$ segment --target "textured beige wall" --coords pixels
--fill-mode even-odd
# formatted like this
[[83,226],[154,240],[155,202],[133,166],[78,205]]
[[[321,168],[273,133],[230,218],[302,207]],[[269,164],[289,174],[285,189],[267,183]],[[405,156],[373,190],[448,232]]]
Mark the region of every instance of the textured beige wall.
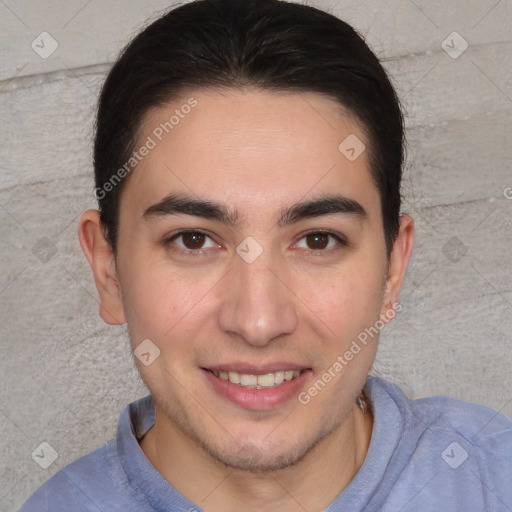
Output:
[[[0,419],[3,432],[0,442],[0,512],[15,510],[41,483],[74,459],[97,448],[113,437],[122,406],[148,393],[134,370],[124,327],[105,326],[97,315],[97,295],[91,274],[77,241],[76,228],[80,212],[94,205],[90,156],[93,114],[98,89],[115,54],[153,13],[168,6],[170,2],[151,0],[134,2],[70,0],[45,2],[4,0],[0,4],[0,125],[2,150],[0,164],[0,300],[1,358]],[[413,397],[442,394],[487,405],[512,416],[512,294],[511,290],[512,148],[512,2],[504,0],[416,1],[410,0],[310,1],[337,14],[358,28],[391,72],[407,112],[409,145],[404,207],[416,220],[417,240],[402,296],[403,311],[384,329],[374,373],[401,385]],[[45,441],[57,451],[58,459],[46,469],[39,467],[30,455]],[[457,32],[469,43],[466,52],[454,59],[462,41],[450,33]]]

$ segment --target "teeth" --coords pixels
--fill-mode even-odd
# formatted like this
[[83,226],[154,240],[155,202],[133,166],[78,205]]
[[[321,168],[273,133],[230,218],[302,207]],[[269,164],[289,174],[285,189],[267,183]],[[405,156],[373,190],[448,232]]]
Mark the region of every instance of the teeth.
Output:
[[243,386],[256,386],[258,383],[258,378],[256,375],[242,374],[240,376],[240,384]]
[[257,378],[257,382],[258,386],[263,387],[270,387],[274,386],[275,382],[275,378],[274,373],[266,373],[268,374],[259,375]]
[[274,373],[274,381],[276,385],[282,384],[284,381],[284,376],[285,372],[283,371],[279,371]]
[[240,384],[240,374],[236,372],[230,372],[228,373],[230,382],[231,382],[235,384]]
[[245,387],[258,389],[269,388],[282,384],[283,382],[292,380],[301,374],[300,370],[291,370],[287,371],[279,371],[258,375],[246,374],[230,371],[231,372],[219,371],[212,371],[213,374],[223,380],[228,380],[232,383]]

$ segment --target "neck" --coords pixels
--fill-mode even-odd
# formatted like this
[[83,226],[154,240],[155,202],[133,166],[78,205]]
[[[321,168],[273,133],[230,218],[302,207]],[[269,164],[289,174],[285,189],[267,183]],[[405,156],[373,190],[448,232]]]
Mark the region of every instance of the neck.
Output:
[[239,512],[241,502],[245,512],[258,512],[262,509],[278,509],[283,512],[295,512],[298,508],[314,512],[324,511],[349,484],[362,466],[369,448],[373,427],[373,415],[363,400],[363,408],[360,403],[353,406],[338,429],[322,441],[299,462],[282,470],[266,473],[247,472],[225,467],[213,460],[194,444],[192,449],[182,448],[190,446],[190,440],[180,431],[164,429],[158,420],[164,413],[157,408],[157,421],[140,442],[141,449],[151,463],[168,482],[185,497],[208,512]]

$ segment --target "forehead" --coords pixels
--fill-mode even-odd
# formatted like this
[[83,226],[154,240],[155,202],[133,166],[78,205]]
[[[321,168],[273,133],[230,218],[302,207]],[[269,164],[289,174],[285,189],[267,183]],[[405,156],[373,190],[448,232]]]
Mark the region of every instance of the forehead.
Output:
[[379,196],[370,174],[368,156],[369,143],[354,117],[348,114],[337,101],[326,96],[314,93],[279,93],[264,91],[206,90],[194,90],[169,104],[150,110],[144,118],[136,148],[147,145],[152,147],[142,159],[131,176],[123,194],[130,201],[121,201],[140,211],[171,192],[181,192],[204,199],[214,199],[229,205],[243,216],[244,211],[274,210],[308,196],[338,192],[366,203],[370,213]]

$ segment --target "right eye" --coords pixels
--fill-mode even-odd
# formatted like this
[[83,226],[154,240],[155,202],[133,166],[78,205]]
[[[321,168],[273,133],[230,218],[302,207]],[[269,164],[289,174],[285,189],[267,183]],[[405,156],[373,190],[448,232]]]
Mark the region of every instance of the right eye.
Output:
[[[177,245],[180,249],[178,252],[195,256],[208,252],[208,249],[219,247],[208,234],[202,231],[188,229],[190,230],[181,230],[165,240],[165,245]],[[211,242],[210,245],[204,249],[204,245],[208,238]]]

